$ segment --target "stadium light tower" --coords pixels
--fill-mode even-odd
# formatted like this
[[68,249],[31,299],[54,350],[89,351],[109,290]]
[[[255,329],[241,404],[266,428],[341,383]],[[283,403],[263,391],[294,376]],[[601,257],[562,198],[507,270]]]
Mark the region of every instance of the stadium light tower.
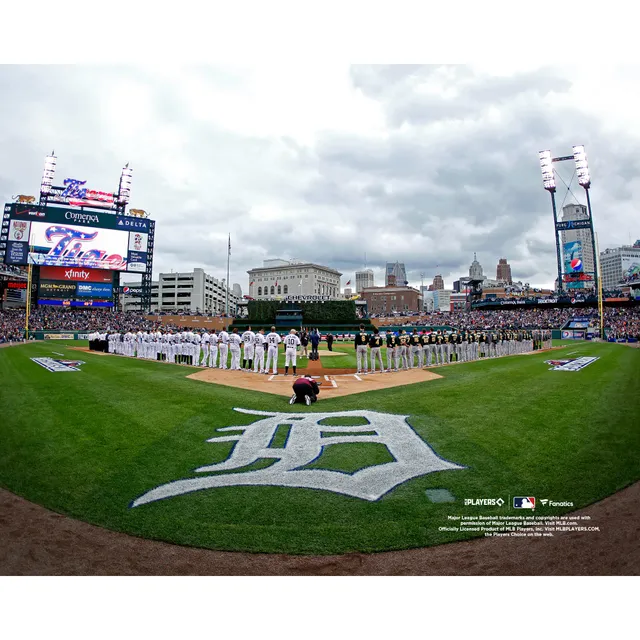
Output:
[[[586,156],[584,145],[573,145],[573,155],[552,158],[550,150],[539,151],[539,157],[544,189],[550,193],[554,218],[558,274],[558,291],[563,289],[563,270],[559,236],[559,232],[568,230],[588,228],[591,232],[591,241],[594,260],[594,279],[595,291],[598,292],[598,255],[596,251],[595,238],[589,192],[591,181],[590,173]],[[556,185],[552,163],[570,160],[575,161],[578,183],[585,189],[587,202],[588,219],[563,222],[558,222],[555,198]]]
[[46,156],[42,180],[41,179],[40,198],[40,204],[46,204],[47,199],[51,192],[56,169],[57,159],[53,150],[50,155]]
[[554,219],[554,223],[556,242],[557,264],[557,286],[558,290],[562,290],[561,256],[559,239],[557,229],[558,224],[555,197],[556,185],[553,172],[552,159],[550,150],[539,151],[539,158],[543,181],[544,189],[549,192],[551,199]]
[[128,162],[122,170],[118,192],[118,200],[117,205],[123,214],[127,204],[129,203],[132,179],[132,171]]

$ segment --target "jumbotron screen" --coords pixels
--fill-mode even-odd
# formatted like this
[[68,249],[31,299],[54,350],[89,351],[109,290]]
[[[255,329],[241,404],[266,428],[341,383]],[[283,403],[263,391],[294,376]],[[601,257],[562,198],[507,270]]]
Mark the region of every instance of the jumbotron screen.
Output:
[[57,207],[14,204],[6,206],[2,225],[9,228],[4,262],[11,265],[24,265],[29,264],[54,267],[81,267],[142,273],[146,270],[149,226],[149,220],[98,212],[87,212]]

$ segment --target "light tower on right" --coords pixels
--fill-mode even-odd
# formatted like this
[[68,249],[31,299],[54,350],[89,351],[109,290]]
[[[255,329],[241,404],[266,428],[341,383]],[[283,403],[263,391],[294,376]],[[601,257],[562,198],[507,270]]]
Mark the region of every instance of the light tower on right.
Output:
[[[574,145],[572,155],[553,158],[549,150],[539,151],[539,157],[543,180],[544,189],[550,193],[553,213],[556,242],[558,285],[558,290],[582,288],[593,283],[595,291],[599,291],[598,280],[597,256],[589,191],[591,184],[591,179],[584,145]],[[555,198],[556,186],[553,163],[574,160],[578,182],[585,189],[587,205],[584,214],[569,220],[565,214],[562,221],[558,220]],[[566,232],[588,230],[588,233],[572,234]],[[580,239],[567,241],[568,236],[575,236]],[[589,259],[593,255],[593,260]]]

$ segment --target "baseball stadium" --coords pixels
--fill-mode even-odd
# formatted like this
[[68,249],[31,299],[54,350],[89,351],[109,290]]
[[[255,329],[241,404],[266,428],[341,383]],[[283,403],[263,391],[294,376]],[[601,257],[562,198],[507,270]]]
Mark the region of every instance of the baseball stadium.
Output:
[[[372,317],[361,300],[243,300],[232,315],[160,314],[151,308],[155,223],[142,209],[128,209],[132,170],[124,167],[117,193],[87,191],[78,180],[54,187],[56,157],[46,158],[39,203],[27,195],[5,205],[2,229],[2,291],[0,369],[0,481],[4,531],[3,572],[17,574],[577,574],[637,574],[637,526],[630,517],[640,496],[640,342],[640,289],[632,283],[616,293],[603,290],[601,282],[589,293],[561,287],[582,264],[574,257],[558,266],[558,291],[552,295],[483,299],[480,282],[469,282],[465,309]],[[140,310],[122,310],[123,273],[140,275]]]

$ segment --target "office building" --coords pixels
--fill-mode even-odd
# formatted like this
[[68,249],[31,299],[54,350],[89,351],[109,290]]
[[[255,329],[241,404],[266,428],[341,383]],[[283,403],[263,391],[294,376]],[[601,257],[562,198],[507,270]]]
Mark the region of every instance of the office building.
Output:
[[[582,269],[585,274],[593,276],[595,269],[595,262],[593,248],[591,231],[588,227],[584,229],[577,229],[560,232],[561,238],[561,251],[563,263],[567,263],[572,257],[566,253],[571,249],[571,255],[582,260]],[[581,220],[588,219],[587,207],[583,205],[575,204],[564,205],[562,212],[562,222]],[[571,282],[572,288],[593,288],[594,284],[593,280],[579,282]],[[576,241],[581,244],[575,245]],[[565,267],[564,271],[566,274],[567,270]],[[563,284],[566,290],[566,283]]]
[[633,277],[640,278],[640,239],[632,246],[623,246],[611,249],[607,249],[600,253],[600,264],[602,279],[602,287],[606,290],[613,290],[618,288],[623,280],[628,280]]
[[433,290],[443,290],[444,288],[444,282],[442,276],[439,274],[434,277],[433,282]]
[[370,288],[375,286],[374,281],[374,272],[370,269],[365,269],[360,271],[356,271],[355,276],[356,288],[356,292],[359,293],[365,288]]
[[336,299],[340,299],[340,281],[341,273],[332,268],[302,261],[268,260],[263,262],[263,267],[249,270],[249,296],[257,300],[261,300],[281,298],[288,296],[321,296]]
[[[152,282],[151,310],[156,311],[185,311],[193,313],[201,313],[205,315],[220,315],[226,313],[227,295],[227,289],[225,283],[204,272],[203,268],[196,268],[192,272],[174,273],[162,273],[158,275],[158,280]],[[126,311],[140,310],[141,305],[140,295],[124,294],[120,295],[121,310]],[[233,288],[229,288],[229,313],[233,315],[237,314],[237,306],[241,299],[236,293],[241,290],[239,284],[234,284]],[[135,292],[139,292],[141,284],[137,283],[123,283],[122,287],[129,287]]]
[[406,264],[397,262],[393,263],[387,262],[385,270],[385,286],[404,286],[407,279],[405,265]]
[[409,287],[388,286],[390,287],[376,287],[365,289],[361,292],[362,298],[366,301],[369,313],[373,313],[379,315],[390,315],[394,313],[398,313],[417,312],[422,311],[422,295],[419,290]]
[[512,284],[512,279],[511,268],[506,258],[500,258],[497,267],[496,276],[496,280],[508,284]]
[[473,280],[483,280],[486,278],[483,273],[483,269],[481,265],[477,260],[476,254],[474,251],[474,259],[469,269],[469,278]]

